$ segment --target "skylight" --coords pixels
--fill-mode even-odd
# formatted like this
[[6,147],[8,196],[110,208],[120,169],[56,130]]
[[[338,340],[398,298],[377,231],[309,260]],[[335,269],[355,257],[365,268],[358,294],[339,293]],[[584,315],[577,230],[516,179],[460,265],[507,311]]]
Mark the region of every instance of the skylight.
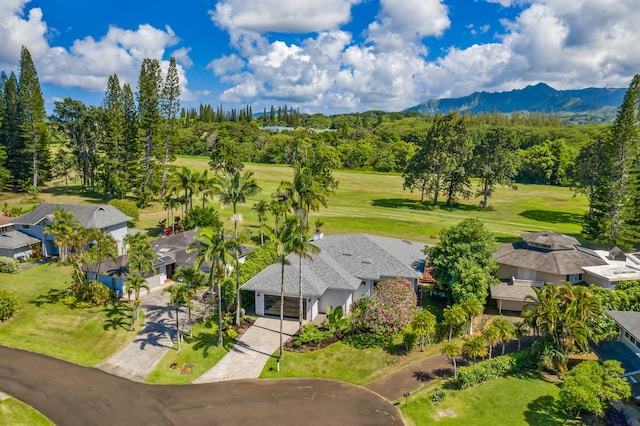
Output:
[[347,249],[343,250],[342,254],[345,256],[351,256],[353,255],[353,251],[350,249]]
[[370,258],[363,258],[362,261],[362,263],[367,264],[372,264],[372,259]]

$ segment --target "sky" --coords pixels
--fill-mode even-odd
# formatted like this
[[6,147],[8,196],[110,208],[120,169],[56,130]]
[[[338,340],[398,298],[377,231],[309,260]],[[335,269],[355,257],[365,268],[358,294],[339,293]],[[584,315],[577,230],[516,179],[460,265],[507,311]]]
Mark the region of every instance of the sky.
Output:
[[92,106],[101,104],[109,75],[115,74],[135,90],[143,58],[157,58],[165,71],[172,56],[176,58],[182,90],[181,105],[188,108],[204,103],[229,108],[251,105],[254,111],[285,104],[305,112],[328,114],[372,110],[399,111],[429,99],[464,96],[476,91],[506,91],[544,82],[559,90],[589,87],[627,87],[633,75],[640,72],[640,8],[637,0],[193,0],[176,1],[120,0],[100,1],[76,0],[0,0],[0,71],[17,71],[21,46],[27,46],[34,60],[49,112],[55,100],[71,97]]

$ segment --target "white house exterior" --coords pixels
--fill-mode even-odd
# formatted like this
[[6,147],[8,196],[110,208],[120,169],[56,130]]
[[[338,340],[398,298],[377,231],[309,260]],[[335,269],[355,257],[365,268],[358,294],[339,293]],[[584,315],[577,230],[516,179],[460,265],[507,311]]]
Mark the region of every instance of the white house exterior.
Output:
[[[345,313],[349,313],[351,305],[366,295],[372,295],[374,286],[379,282],[397,278],[406,278],[416,291],[418,280],[422,278],[425,263],[424,244],[410,241],[364,234],[351,234],[347,235],[328,236],[312,242],[322,250],[310,260],[302,260],[302,284],[304,319],[312,320],[320,313],[325,312],[328,307],[342,306]],[[279,315],[282,265],[278,263],[269,266],[243,285],[242,290],[254,291],[256,314],[261,316],[268,315]],[[284,306],[285,316],[298,317],[300,264],[299,259],[294,253],[286,257],[289,264],[285,266],[284,274],[285,300]]]
[[109,205],[93,205],[42,203],[33,210],[12,220],[16,231],[23,233],[39,240],[42,244],[42,255],[46,257],[59,254],[59,249],[54,242],[54,236],[45,232],[46,226],[53,221],[53,213],[57,208],[73,212],[75,221],[87,229],[98,229],[110,233],[117,243],[119,254],[124,253],[123,241],[128,231],[127,222],[132,219],[113,206]]

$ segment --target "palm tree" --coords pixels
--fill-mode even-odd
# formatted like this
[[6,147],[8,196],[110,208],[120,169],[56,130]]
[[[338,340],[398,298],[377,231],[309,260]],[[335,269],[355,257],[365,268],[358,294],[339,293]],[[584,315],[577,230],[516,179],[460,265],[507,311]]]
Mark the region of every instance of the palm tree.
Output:
[[449,341],[451,341],[453,329],[456,328],[456,329],[466,323],[466,316],[465,312],[459,304],[455,304],[444,309],[443,316],[444,321],[449,327]]
[[293,217],[289,217],[281,225],[277,233],[273,232],[269,232],[269,239],[273,242],[277,257],[281,267],[280,309],[280,340],[278,362],[284,358],[283,343],[284,306],[284,293],[285,271],[285,266],[290,263],[286,258],[287,254],[291,252],[299,236],[297,218]]
[[220,200],[224,206],[232,205],[233,209],[234,237],[237,248],[235,253],[236,283],[236,311],[235,324],[240,325],[241,300],[239,278],[239,264],[238,259],[239,253],[239,249],[237,227],[239,221],[241,221],[241,216],[237,212],[237,204],[245,203],[248,198],[256,195],[262,190],[253,177],[253,172],[249,171],[242,173],[238,170],[231,173],[224,173],[220,179]]
[[425,336],[432,336],[435,332],[436,321],[436,317],[429,311],[424,309],[420,309],[415,312],[412,319],[410,324],[414,332],[420,336],[420,348],[421,352],[425,352],[424,351]]
[[[181,267],[177,269],[173,277],[181,283],[185,284],[189,292],[189,297],[193,297],[195,295],[197,288],[203,284],[206,278],[203,273],[192,265],[187,268]],[[192,304],[190,302],[186,304],[188,309],[188,318],[191,338],[193,336],[192,329],[192,317],[191,312]]]
[[220,192],[221,188],[219,182],[219,178],[217,175],[209,176],[208,174],[208,170],[204,170],[203,173],[198,175],[198,185],[197,185],[202,201],[202,207],[204,210],[207,198],[212,198]]
[[466,314],[467,318],[468,326],[468,334],[473,335],[473,319],[479,315],[483,312],[484,308],[481,302],[477,298],[473,297],[469,297],[459,302],[460,305]]
[[460,345],[456,343],[449,341],[441,348],[441,353],[445,355],[452,360],[453,365],[454,369],[454,380],[457,380],[457,368],[456,357],[462,355],[462,349]]
[[518,343],[517,351],[520,352],[521,348],[521,339],[528,334],[528,328],[527,324],[523,321],[522,321],[515,323],[514,333],[514,337],[517,339]]
[[474,363],[475,363],[477,357],[485,357],[488,353],[487,343],[485,339],[481,336],[477,335],[470,335],[465,338],[462,348],[462,352],[468,357],[472,358]]
[[135,323],[139,317],[139,312],[141,303],[140,300],[140,293],[141,289],[146,289],[148,294],[150,292],[150,288],[145,279],[142,275],[138,274],[130,275],[126,279],[125,283],[126,287],[127,294],[130,295],[134,292],[134,308],[132,312],[132,331],[136,330],[135,329]]
[[251,211],[258,215],[260,230],[260,241],[261,245],[264,245],[264,231],[263,233],[264,220],[266,216],[270,209],[269,205],[266,201],[262,200],[253,205]]
[[197,183],[198,181],[192,170],[184,166],[172,173],[171,180],[172,180],[171,185],[180,191],[183,191],[184,195],[183,202],[185,206],[185,214],[190,207],[190,202],[193,198],[193,194],[197,189]]
[[215,228],[196,229],[194,242],[187,248],[187,252],[196,252],[196,259],[195,266],[198,270],[203,264],[209,264],[209,271],[207,275],[207,282],[211,290],[217,295],[218,311],[218,346],[222,347],[224,343],[223,338],[223,322],[220,284],[224,276],[217,280],[216,278],[219,274],[218,267],[220,263],[222,275],[226,274],[226,266],[230,258],[229,251],[236,246],[229,241],[225,239],[222,224],[218,224]]
[[499,334],[499,338],[502,345],[502,356],[505,352],[506,343],[514,337],[516,327],[514,323],[508,319],[502,316],[500,316],[493,321],[492,326],[498,330]]
[[492,324],[484,329],[482,332],[482,336],[486,341],[488,343],[488,347],[489,359],[493,358],[492,357],[492,347],[500,341],[500,331]]
[[303,325],[303,305],[302,282],[302,262],[303,258],[313,261],[312,255],[320,253],[320,248],[308,241],[307,235],[301,222],[297,223],[297,231],[298,237],[294,242],[290,250],[298,256],[299,264],[298,272],[299,274],[299,329],[302,333]]
[[[176,323],[176,332],[178,347],[178,351],[180,351],[182,338],[179,325],[179,310],[182,305],[186,305],[190,312],[191,306],[192,289],[185,283],[180,283],[164,289],[163,292],[168,292],[170,295],[170,300],[169,302],[171,306],[175,307]],[[191,330],[191,320],[189,317],[189,327]]]
[[311,167],[299,164],[298,163],[295,167],[293,186],[296,197],[296,208],[304,210],[306,219],[305,226],[309,228],[309,215],[311,210],[318,211],[320,206],[327,207],[327,197],[334,194],[332,187],[327,185],[323,185],[324,180],[320,179],[315,176]]
[[56,207],[53,213],[53,221],[47,224],[44,229],[44,232],[54,235],[54,240],[59,248],[59,255],[62,262],[66,261],[68,253],[69,245],[71,241],[74,230],[80,227],[80,223],[74,220],[74,213],[71,211],[66,211],[60,207]]

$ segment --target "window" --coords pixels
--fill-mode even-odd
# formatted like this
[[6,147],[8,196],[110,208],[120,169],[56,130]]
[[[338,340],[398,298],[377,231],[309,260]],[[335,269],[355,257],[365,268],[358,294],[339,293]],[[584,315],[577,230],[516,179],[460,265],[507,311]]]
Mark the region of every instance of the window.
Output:
[[566,276],[566,281],[570,282],[571,283],[578,282],[582,280],[582,274],[571,274]]

